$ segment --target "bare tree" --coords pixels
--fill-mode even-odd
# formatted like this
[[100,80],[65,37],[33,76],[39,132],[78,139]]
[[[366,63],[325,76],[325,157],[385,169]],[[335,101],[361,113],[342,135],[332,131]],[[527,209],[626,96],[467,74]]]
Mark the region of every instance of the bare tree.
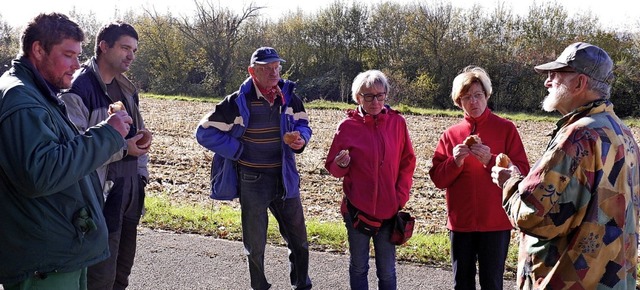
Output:
[[[448,77],[450,73],[445,72],[446,63],[450,60],[451,52],[458,48],[451,47],[451,39],[446,39],[450,32],[450,26],[452,22],[453,10],[451,3],[446,3],[438,1],[428,4],[424,3],[417,5],[413,21],[411,24],[412,29],[411,32],[414,45],[420,53],[421,59],[417,61],[422,65],[431,76],[435,76],[438,83],[445,84],[449,81]],[[440,86],[441,90],[435,95],[434,101],[436,106],[445,108],[451,104],[447,96],[448,85],[445,86]]]
[[75,7],[69,12],[69,17],[71,17],[83,30],[85,34],[85,40],[83,43],[82,48],[81,61],[84,61],[90,58],[94,55],[95,47],[95,38],[102,24],[97,21],[96,13],[92,11],[85,12],[78,12]]
[[232,76],[237,46],[242,39],[243,35],[239,33],[242,24],[249,19],[257,16],[259,10],[265,8],[256,6],[252,3],[239,14],[235,14],[227,8],[213,5],[210,1],[200,2],[196,0],[196,12],[192,19],[187,17],[183,17],[180,23],[179,28],[190,44],[196,49],[204,52],[206,71],[213,74],[210,78],[216,80],[215,90],[220,97],[226,94],[226,87]]

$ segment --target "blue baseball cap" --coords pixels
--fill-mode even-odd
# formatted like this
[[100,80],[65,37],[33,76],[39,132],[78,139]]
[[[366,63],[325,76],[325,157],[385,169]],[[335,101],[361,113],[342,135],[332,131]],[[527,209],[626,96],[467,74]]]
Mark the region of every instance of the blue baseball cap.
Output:
[[254,51],[254,52],[251,57],[250,64],[265,64],[278,61],[281,62],[285,62],[285,60],[281,59],[275,49],[271,47],[261,47]]
[[534,70],[539,73],[546,73],[550,71],[555,71],[567,68],[575,70],[575,71],[589,76],[594,80],[610,84],[614,77],[613,72],[613,64],[612,60],[604,50],[592,44],[581,42],[577,42],[568,46],[555,61],[535,66]]

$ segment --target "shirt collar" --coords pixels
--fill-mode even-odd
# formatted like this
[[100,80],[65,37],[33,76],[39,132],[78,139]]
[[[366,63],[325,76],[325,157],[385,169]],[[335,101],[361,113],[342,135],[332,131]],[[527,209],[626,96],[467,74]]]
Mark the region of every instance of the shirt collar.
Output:
[[[263,95],[255,82],[253,82],[253,85],[256,93],[256,97],[259,99],[261,98],[269,102],[269,100]],[[275,100],[274,98],[274,103],[280,97],[276,96]]]

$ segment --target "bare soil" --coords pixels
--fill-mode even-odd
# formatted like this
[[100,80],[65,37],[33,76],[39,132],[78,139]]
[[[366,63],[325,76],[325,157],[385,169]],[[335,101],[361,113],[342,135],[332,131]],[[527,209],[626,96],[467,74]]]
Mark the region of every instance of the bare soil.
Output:
[[[175,202],[204,204],[209,207],[224,204],[239,208],[239,203],[235,201],[215,201],[209,198],[209,178],[212,153],[198,144],[195,139],[194,132],[200,119],[214,107],[212,103],[163,100],[143,98],[140,105],[148,128],[153,132],[153,144],[150,153],[150,184],[147,188],[149,195],[161,193],[166,194]],[[313,136],[305,151],[297,156],[298,167],[301,175],[301,194],[306,216],[329,221],[340,221],[339,206],[342,192],[340,180],[331,176],[324,168],[324,161],[338,122],[343,118],[344,112],[336,110],[326,110],[308,109]],[[411,198],[407,205],[407,209],[416,216],[418,230],[428,232],[446,232],[446,203],[444,197],[444,191],[436,188],[429,178],[428,172],[431,167],[431,157],[441,134],[446,128],[458,122],[460,118],[446,117],[405,115],[417,158],[417,164]],[[553,129],[554,124],[550,122],[518,121],[516,123],[531,164],[540,157],[548,141],[546,133]],[[633,133],[638,136],[637,128]]]

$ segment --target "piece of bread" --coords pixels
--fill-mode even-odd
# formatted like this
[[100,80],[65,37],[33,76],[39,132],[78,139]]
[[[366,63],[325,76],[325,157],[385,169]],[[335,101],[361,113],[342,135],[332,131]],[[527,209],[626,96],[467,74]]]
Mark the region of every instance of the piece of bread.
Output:
[[471,146],[475,144],[482,144],[480,137],[476,135],[470,135],[464,140],[464,144],[470,147]]
[[510,159],[506,154],[502,153],[501,153],[496,156],[496,166],[504,168],[508,168],[510,163],[511,163]]
[[117,101],[112,104],[109,105],[108,113],[111,115],[118,111],[126,110],[124,105],[121,101]]
[[288,145],[296,141],[300,136],[300,132],[298,131],[293,131],[289,132],[286,132],[283,137],[283,139],[284,143]]
[[[152,136],[151,132],[143,129],[144,130],[140,130],[135,134],[138,135],[142,134],[142,138],[135,142],[139,149],[146,149],[150,147],[150,143],[147,143],[151,140]],[[140,147],[143,146],[145,147]]]

